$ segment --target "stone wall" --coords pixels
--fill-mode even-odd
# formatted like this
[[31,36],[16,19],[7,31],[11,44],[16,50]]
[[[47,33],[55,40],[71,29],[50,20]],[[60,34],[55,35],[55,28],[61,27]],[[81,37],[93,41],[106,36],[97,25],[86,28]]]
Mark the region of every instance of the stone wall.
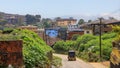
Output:
[[23,60],[22,47],[23,42],[20,40],[16,40],[14,41],[0,41],[0,65],[6,66],[11,65],[17,67],[23,65]]

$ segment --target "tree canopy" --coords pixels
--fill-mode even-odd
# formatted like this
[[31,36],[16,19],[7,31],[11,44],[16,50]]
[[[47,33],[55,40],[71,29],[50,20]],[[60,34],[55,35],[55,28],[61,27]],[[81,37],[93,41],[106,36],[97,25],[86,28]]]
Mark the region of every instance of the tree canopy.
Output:
[[36,16],[28,14],[24,17],[26,18],[26,23],[32,25],[37,24],[37,22],[40,22],[41,15],[36,15]]
[[52,26],[52,20],[49,18],[43,18],[42,21],[41,21],[45,29],[46,28],[50,28],[48,27]]
[[85,22],[84,19],[80,19],[78,22],[79,25],[83,24]]

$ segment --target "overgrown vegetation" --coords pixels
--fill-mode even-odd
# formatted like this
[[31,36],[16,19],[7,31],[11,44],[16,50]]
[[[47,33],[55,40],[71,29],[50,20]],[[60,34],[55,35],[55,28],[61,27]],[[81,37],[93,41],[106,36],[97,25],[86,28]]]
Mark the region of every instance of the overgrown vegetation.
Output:
[[23,53],[24,63],[26,67],[27,68],[40,67],[41,68],[46,66],[44,65],[50,64],[50,62],[47,56],[46,55],[48,52],[52,50],[49,46],[47,46],[43,40],[35,33],[31,31],[27,30],[23,30],[17,29],[15,30],[14,30],[9,34],[4,34],[0,35],[0,41],[13,40],[23,40]]
[[[99,48],[100,50],[99,46],[100,48],[99,43],[99,36],[89,35],[91,34],[87,34],[85,35],[80,36],[74,41],[65,41],[67,42],[62,41],[56,42],[56,43],[53,48],[55,49],[55,51],[60,53],[62,53],[60,52],[65,53],[70,49],[76,50],[77,54],[77,56],[88,61],[92,61],[92,62],[94,61],[95,62],[99,61],[99,50],[100,52]],[[102,45],[101,43],[102,49],[102,60],[109,60],[111,51],[112,49],[112,42],[113,38],[115,38],[117,34],[114,32],[109,32],[111,33],[103,34],[102,37]]]
[[114,26],[113,29],[113,31],[117,33],[117,37],[113,40],[116,42],[120,42],[120,26]]
[[60,68],[62,65],[62,61],[61,63],[62,59],[56,56],[53,56],[53,58],[52,65],[56,68]]
[[113,46],[110,58],[111,66],[111,68],[117,68],[118,67],[119,68],[120,59],[119,61],[120,57],[120,52],[119,54],[120,48],[120,43],[119,45],[120,41],[120,26],[116,26],[112,28],[115,30],[113,31],[117,33],[117,37],[113,40]]
[[73,40],[74,41],[75,39],[76,41],[79,36],[79,34],[75,34],[73,35],[71,40]]
[[67,54],[67,51],[72,48],[73,48],[75,42],[71,41],[65,41],[67,42],[61,41],[60,41],[56,42],[56,43],[53,48],[54,48],[54,50],[58,53]]

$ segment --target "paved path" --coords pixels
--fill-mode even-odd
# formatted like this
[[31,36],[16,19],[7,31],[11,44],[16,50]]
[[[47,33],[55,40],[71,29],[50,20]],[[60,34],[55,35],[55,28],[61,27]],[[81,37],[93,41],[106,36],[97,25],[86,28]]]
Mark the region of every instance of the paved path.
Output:
[[62,58],[62,67],[60,68],[94,68],[92,65],[77,58],[77,60],[75,61],[68,61],[67,56],[68,55],[55,54],[54,55],[54,56],[58,56],[58,57]]

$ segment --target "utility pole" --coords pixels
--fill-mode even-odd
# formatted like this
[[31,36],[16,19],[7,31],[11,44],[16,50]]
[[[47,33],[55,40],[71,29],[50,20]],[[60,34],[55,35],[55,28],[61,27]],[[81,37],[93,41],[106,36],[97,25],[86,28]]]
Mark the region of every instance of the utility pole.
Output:
[[46,45],[48,40],[47,39],[46,28],[45,29],[44,35],[45,33],[44,37],[45,35],[44,39],[45,38]]
[[102,34],[101,29],[102,31],[101,27],[102,29],[101,25],[105,25],[106,24],[102,24],[102,19],[104,18],[100,17],[102,18],[98,18],[100,23],[92,24],[93,26],[93,33],[95,30],[95,25],[98,25],[99,29],[98,32],[99,30],[99,45],[100,49],[99,47],[100,55],[99,53],[100,61],[102,61],[102,51],[101,42],[102,44],[101,37]]
[[102,59],[102,55],[101,44],[101,28],[102,18],[99,18],[100,22],[100,26],[99,24],[100,27],[99,32],[100,36],[99,34],[99,40],[100,52],[100,62]]

